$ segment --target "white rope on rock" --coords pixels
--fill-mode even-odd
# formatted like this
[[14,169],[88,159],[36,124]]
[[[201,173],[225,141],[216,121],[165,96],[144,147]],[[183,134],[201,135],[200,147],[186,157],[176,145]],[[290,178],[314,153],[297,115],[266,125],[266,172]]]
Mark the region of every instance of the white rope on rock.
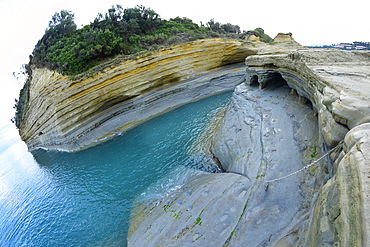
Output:
[[258,179],[250,178],[246,176],[248,179],[253,180],[264,182],[265,182],[265,190],[267,190],[269,185],[269,183],[274,182],[285,179],[298,173],[309,168],[310,167],[316,164],[327,156],[336,151],[342,148],[343,144],[343,141],[342,141],[338,143],[338,145],[330,150],[325,154],[316,160],[309,164],[294,172],[284,176],[274,179],[268,180],[266,181],[262,179]]

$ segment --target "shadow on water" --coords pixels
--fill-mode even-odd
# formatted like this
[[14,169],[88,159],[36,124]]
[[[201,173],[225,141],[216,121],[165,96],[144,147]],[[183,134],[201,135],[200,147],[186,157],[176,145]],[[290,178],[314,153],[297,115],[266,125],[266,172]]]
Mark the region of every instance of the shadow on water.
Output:
[[70,153],[54,151],[36,150],[32,152],[35,159],[48,176],[52,182],[51,193],[56,193],[52,197],[56,204],[61,204],[58,211],[49,213],[62,222],[55,228],[45,220],[45,228],[50,230],[49,236],[54,234],[58,241],[59,245],[94,245],[98,243],[107,246],[124,246],[126,241],[130,209],[134,199],[152,184],[158,181],[171,171],[176,170],[188,169],[188,149],[193,141],[219,108],[225,106],[231,96],[231,92],[210,97],[197,102],[191,103],[155,118],[127,132],[119,137],[94,147],[74,153]]

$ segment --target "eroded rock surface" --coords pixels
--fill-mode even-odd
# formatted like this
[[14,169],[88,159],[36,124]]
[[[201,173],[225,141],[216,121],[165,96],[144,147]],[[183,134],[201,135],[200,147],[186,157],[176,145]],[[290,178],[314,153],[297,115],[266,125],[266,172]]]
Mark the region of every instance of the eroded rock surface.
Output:
[[58,149],[73,151],[88,147],[124,131],[158,114],[185,103],[204,97],[209,94],[230,90],[244,78],[243,65],[227,67],[226,65],[240,63],[250,54],[256,54],[255,48],[251,45],[243,45],[240,41],[217,39],[200,40],[150,53],[144,54],[135,58],[123,60],[116,59],[101,67],[100,71],[87,78],[71,79],[67,76],[63,76],[54,71],[50,71],[45,68],[32,68],[32,78],[30,86],[29,100],[19,132],[21,137],[26,143],[30,150],[37,148]]
[[370,90],[369,86],[370,56],[368,52],[357,52],[329,49],[300,49],[286,54],[255,56],[250,56],[246,59],[248,78],[247,80],[249,84],[261,83],[262,89],[265,82],[266,74],[272,73],[274,74],[279,73],[283,79],[287,82],[290,87],[296,89],[301,96],[307,98],[313,103],[319,114],[319,124],[326,142],[331,147],[335,146],[339,141],[343,139],[348,130],[364,122],[369,121],[370,109],[368,103],[370,99],[368,94],[364,93]]
[[312,106],[300,103],[298,95],[292,94],[289,87],[284,86],[263,91],[241,84],[236,89],[224,117],[219,124],[211,143],[203,143],[205,149],[211,147],[211,153],[218,157],[227,173],[203,175],[198,176],[156,204],[149,205],[134,216],[130,225],[129,246],[155,246],[159,245],[170,246],[221,246],[225,245],[236,246],[259,246],[290,242],[292,247],[297,241],[299,226],[308,214],[311,198],[321,185],[314,175],[324,182],[326,166],[318,165],[305,173],[272,183],[265,189],[265,181],[284,176],[301,168],[312,160],[311,155],[321,153],[316,114],[312,110]]
[[191,180],[184,186],[159,202],[146,208],[135,216],[130,223],[129,237],[128,246],[187,246],[191,245],[198,246],[219,246],[226,242],[233,234],[238,221],[244,210],[245,204],[249,196],[253,190],[251,181],[245,177],[237,174],[231,174],[220,173],[214,174],[199,175]]
[[[215,123],[213,133],[204,144],[203,151],[218,160],[228,173],[200,175],[164,199],[145,207],[138,213],[133,215],[128,241],[130,246],[140,246],[142,242],[147,246],[163,245],[168,246],[370,246],[370,175],[369,138],[370,128],[369,85],[370,57],[368,52],[359,52],[321,49],[313,50],[298,47],[294,50],[283,50],[261,49],[258,54],[247,57],[246,85],[238,86],[222,120]],[[269,183],[267,190],[264,181],[280,177],[298,170],[343,141],[343,149],[330,155],[317,165],[285,179]],[[270,94],[275,86],[275,92],[285,89],[285,83],[292,89],[291,94],[285,93],[280,102]],[[214,195],[205,200],[204,191],[211,184]],[[186,217],[182,218],[170,214],[186,210]],[[311,105],[317,116],[311,111],[305,111]],[[198,224],[204,220],[202,216],[207,216],[204,225]],[[231,218],[227,228],[223,222]],[[295,93],[295,103],[289,102]],[[235,194],[234,188],[244,192]],[[198,218],[194,221],[188,220],[194,216]],[[172,211],[164,211],[170,207]],[[262,93],[259,97],[258,90]]]
[[26,143],[30,151],[37,148],[58,149],[68,151],[76,151],[96,144],[123,132],[152,117],[181,105],[207,96],[216,93],[231,90],[245,78],[245,65],[239,64],[244,62],[245,57],[255,54],[268,54],[295,49],[298,45],[279,43],[274,45],[258,42],[254,43],[216,38],[196,41],[141,55],[129,59],[120,57],[88,72],[90,77],[72,79],[45,68],[35,68],[31,65],[32,73],[32,78],[29,88],[29,99],[26,106],[19,132],[21,137]]
[[369,104],[370,80],[370,54],[366,51],[347,51],[328,49],[309,50],[302,49],[283,55],[250,56],[245,60],[248,67],[248,83],[263,85],[265,76],[259,76],[271,73],[279,73],[283,79],[303,97],[310,99],[318,113],[320,130],[327,145],[333,147],[344,139],[344,148],[340,156],[332,156],[335,165],[328,172],[334,176],[323,187],[313,205],[307,225],[301,228],[298,246],[370,246],[369,231],[369,191],[370,167],[368,147],[368,140],[370,108]]
[[320,192],[316,203],[311,211],[310,220],[301,236],[299,243],[300,246],[369,246],[370,242],[370,217],[369,213],[370,205],[370,168],[369,155],[370,147],[369,142],[370,124],[366,123],[358,126],[349,131],[344,140],[344,150],[337,156],[334,166],[335,174],[323,187]]
[[[172,108],[213,93],[229,90],[240,84],[236,89],[233,98],[222,119],[215,124],[211,135],[203,140],[201,150],[223,166],[226,173],[197,175],[166,197],[141,207],[132,217],[128,241],[130,246],[359,246],[370,246],[370,159],[369,155],[370,111],[370,54],[366,52],[319,49],[306,49],[293,40],[290,34],[279,34],[273,44],[215,39],[197,41],[148,54],[130,60],[109,62],[100,72],[89,78],[72,80],[55,72],[33,67],[29,101],[20,130],[21,136],[31,150],[36,148],[59,149],[74,151],[87,147],[128,129],[147,119]],[[337,145],[343,140],[345,145],[342,151],[331,155],[332,162],[327,158],[316,166],[282,180],[269,183],[267,190],[265,181],[283,176],[298,170]],[[237,64],[246,57],[245,66]]]

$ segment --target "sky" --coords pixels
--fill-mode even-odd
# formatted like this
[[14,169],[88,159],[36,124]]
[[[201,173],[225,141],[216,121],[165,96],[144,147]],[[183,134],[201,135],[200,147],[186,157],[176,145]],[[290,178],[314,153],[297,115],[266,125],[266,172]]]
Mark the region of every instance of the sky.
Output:
[[141,5],[154,10],[164,19],[176,17],[188,17],[198,24],[207,22],[212,19],[221,23],[229,23],[240,26],[242,30],[250,30],[260,27],[273,38],[280,32],[291,32],[295,40],[303,45],[331,44],[344,42],[363,41],[370,42],[370,26],[368,22],[368,5],[366,0],[338,1],[328,0],[312,0],[308,1],[286,0],[266,0],[262,1],[234,0],[223,1],[199,0],[176,1],[172,0],[106,0],[102,1],[86,0],[0,0],[0,122],[7,121],[14,115],[13,105],[23,82],[15,80],[12,74],[19,71],[22,64],[28,63],[28,58],[37,42],[42,36],[53,14],[65,9],[71,11],[75,14],[75,21],[78,27],[88,24],[100,13],[105,14],[112,5],[119,4],[124,8],[129,8]]

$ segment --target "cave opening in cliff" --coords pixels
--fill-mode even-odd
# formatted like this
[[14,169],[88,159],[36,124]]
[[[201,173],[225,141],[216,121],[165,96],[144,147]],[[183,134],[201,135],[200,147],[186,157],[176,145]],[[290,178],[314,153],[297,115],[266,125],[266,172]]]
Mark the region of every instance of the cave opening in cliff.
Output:
[[267,71],[267,72],[262,74],[260,80],[259,85],[260,89],[264,89],[266,88],[273,89],[277,88],[281,86],[288,86],[287,82],[286,81],[279,72],[273,71]]
[[291,89],[291,93],[297,95],[299,103],[309,106],[313,111],[315,108],[311,100],[306,97],[301,95],[297,90],[289,86],[289,85],[280,72],[279,72],[272,70],[267,70],[269,71],[258,72],[255,74],[249,75],[249,79],[248,77],[245,83],[252,87],[257,87],[262,90],[273,90],[283,86],[287,87]]
[[258,80],[258,76],[257,75],[253,75],[252,77],[251,75],[250,82],[250,86],[258,86],[259,85]]
[[287,82],[279,72],[272,70],[268,70],[266,71],[248,71],[248,76],[246,79],[246,84],[253,87],[258,85],[259,89],[269,89],[271,89],[269,90],[275,89],[281,86],[288,86]]

